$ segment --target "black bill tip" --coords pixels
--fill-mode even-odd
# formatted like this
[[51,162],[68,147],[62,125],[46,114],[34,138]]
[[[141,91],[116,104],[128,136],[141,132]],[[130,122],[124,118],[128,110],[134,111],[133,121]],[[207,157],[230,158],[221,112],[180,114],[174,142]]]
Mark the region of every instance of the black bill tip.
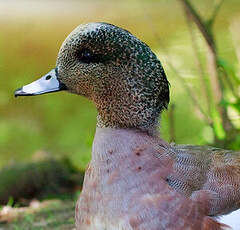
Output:
[[30,96],[34,94],[27,93],[23,91],[22,87],[18,89],[14,92],[14,96],[16,97],[21,96]]

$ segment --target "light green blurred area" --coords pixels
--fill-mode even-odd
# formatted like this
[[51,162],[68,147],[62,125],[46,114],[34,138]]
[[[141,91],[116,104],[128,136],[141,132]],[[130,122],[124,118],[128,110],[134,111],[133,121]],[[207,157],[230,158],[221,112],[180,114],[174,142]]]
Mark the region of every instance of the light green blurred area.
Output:
[[[203,95],[199,86],[199,75],[189,33],[182,9],[177,0],[131,0],[113,1],[108,0],[102,1],[40,1],[0,0],[0,167],[10,162],[29,161],[37,152],[46,151],[49,156],[60,156],[67,155],[77,167],[84,168],[90,159],[91,145],[94,136],[97,113],[93,104],[84,98],[64,92],[33,97],[22,97],[15,99],[13,95],[15,89],[34,80],[47,72],[54,67],[57,54],[62,42],[69,33],[79,24],[96,21],[108,22],[127,29],[149,45],[158,56],[164,67],[171,85],[171,103],[175,103],[175,130],[177,143],[210,144],[213,140],[212,130],[203,121],[193,105],[190,97],[182,85],[180,76],[184,78],[197,94],[199,102],[203,102]],[[235,67],[239,68],[234,38],[235,28],[240,28],[240,0],[227,0],[224,4],[216,20],[215,31],[220,55]],[[214,1],[194,1],[204,16],[210,15]],[[161,122],[161,134],[165,141],[169,139],[168,112],[164,112]],[[198,44],[200,48],[200,53],[204,62],[206,50],[205,44],[200,34],[196,31]],[[177,70],[177,74],[172,70],[171,65]],[[239,125],[238,120],[235,125]]]

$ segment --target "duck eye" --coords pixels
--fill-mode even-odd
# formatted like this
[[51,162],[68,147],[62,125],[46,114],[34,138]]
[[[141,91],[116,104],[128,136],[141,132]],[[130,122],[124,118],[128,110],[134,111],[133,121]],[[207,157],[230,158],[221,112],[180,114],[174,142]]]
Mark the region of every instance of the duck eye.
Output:
[[78,53],[78,57],[80,62],[87,63],[87,64],[92,63],[99,63],[100,61],[100,56],[93,53],[89,50],[85,49],[84,50],[80,50],[82,51]]
[[47,80],[51,79],[51,75],[47,75],[49,76],[46,76],[45,80]]

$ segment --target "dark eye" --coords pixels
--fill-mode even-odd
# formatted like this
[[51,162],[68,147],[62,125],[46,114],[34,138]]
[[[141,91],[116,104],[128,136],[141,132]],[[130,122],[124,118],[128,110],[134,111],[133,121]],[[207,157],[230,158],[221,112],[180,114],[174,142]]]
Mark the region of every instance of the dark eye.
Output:
[[51,79],[51,75],[47,75],[45,79],[46,80],[47,80]]
[[89,64],[90,63],[99,63],[101,60],[101,55],[97,54],[95,54],[91,51],[87,49],[85,49],[81,50],[78,54],[77,53],[79,61],[85,63]]

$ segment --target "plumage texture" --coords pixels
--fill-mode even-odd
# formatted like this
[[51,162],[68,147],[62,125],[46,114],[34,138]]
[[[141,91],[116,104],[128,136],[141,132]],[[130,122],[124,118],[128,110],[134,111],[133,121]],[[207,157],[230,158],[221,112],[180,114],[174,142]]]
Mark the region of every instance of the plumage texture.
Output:
[[[167,107],[169,100],[169,88],[166,76],[160,62],[148,46],[127,31],[112,25],[104,23],[92,23],[78,26],[67,38],[64,42],[60,50],[57,61],[57,66],[59,74],[59,79],[68,87],[69,91],[85,96],[94,101],[99,112],[98,119],[98,127],[138,128],[149,133],[156,133],[159,115],[162,110]],[[89,58],[83,58],[85,53],[89,53]]]
[[229,213],[230,212],[240,208],[240,152],[236,152],[224,150],[212,147],[199,146],[199,147],[188,145],[186,145],[181,147],[182,146],[175,147],[175,154],[174,173],[169,176],[169,185],[179,192],[187,196],[191,196],[194,191],[201,190],[206,190],[211,192],[214,198],[211,202],[211,206],[208,215],[216,216]]
[[166,143],[158,138],[152,137],[138,131],[124,129],[98,128],[96,134],[93,146],[92,159],[86,172],[84,186],[76,208],[76,217],[77,229],[81,230],[98,229],[103,229],[110,230],[114,229],[129,230],[171,230],[206,230],[221,229],[221,225],[211,218],[206,216],[210,207],[211,194],[203,191],[194,196],[190,199],[183,196],[168,185],[167,179],[169,174],[173,172],[174,162],[170,152],[175,150]]

